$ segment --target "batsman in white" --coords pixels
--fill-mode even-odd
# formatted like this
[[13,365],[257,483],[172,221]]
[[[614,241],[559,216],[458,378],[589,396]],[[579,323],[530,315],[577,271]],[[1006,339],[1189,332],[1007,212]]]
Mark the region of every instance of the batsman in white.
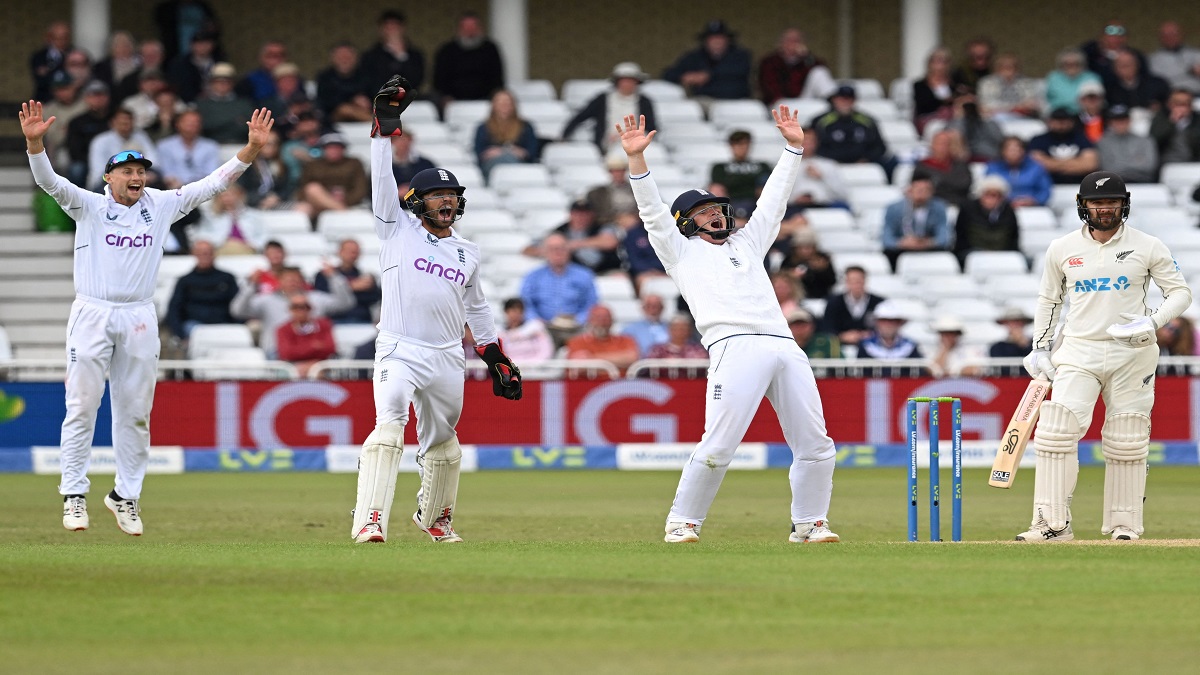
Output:
[[229,187],[256,159],[274,124],[267,108],[256,110],[248,124],[248,142],[235,156],[205,178],[169,192],[146,187],[146,172],[152,162],[136,150],[120,152],[109,159],[102,174],[106,184],[103,194],[80,189],[55,173],[45,152],[43,137],[56,118],[43,119],[41,102],[23,102],[19,116],[35,181],[77,222],[74,261],[74,284],[76,293],[67,328],[66,414],[61,431],[61,483],[58,490],[64,497],[63,524],[67,530],[86,530],[89,524],[86,499],[90,484],[87,475],[95,423],[108,376],[112,402],[112,434],[117,466],[115,487],[103,501],[115,515],[120,529],[135,537],[144,531],[138,503],[149,458],[150,421],[159,352],[158,321],[153,301],[155,283],[170,226],[201,204]]
[[[1143,533],[1143,507],[1158,354],[1155,331],[1188,308],[1193,295],[1167,246],[1159,239],[1125,224],[1130,211],[1130,195],[1120,175],[1100,170],[1083,178],[1076,201],[1082,227],[1052,242],[1048,247],[1035,319],[1033,350],[1023,361],[1030,376],[1053,380],[1053,399],[1043,402],[1035,434],[1036,466],[1032,525],[1015,539],[1028,542],[1057,542],[1073,540],[1070,506],[1078,474],[1078,442],[1090,426],[1097,397],[1103,395],[1107,415],[1101,432],[1105,471],[1102,532],[1116,540],[1137,540]],[[1165,298],[1155,310],[1147,308],[1147,287],[1152,279]],[[1055,329],[1061,318],[1060,344],[1052,345]],[[1069,298],[1070,312],[1062,319],[1060,312]]]
[[360,456],[357,497],[351,534],[355,543],[385,542],[410,404],[416,409],[420,486],[413,521],[436,542],[462,542],[452,525],[462,455],[455,429],[462,411],[465,367],[462,341],[465,325],[469,325],[477,343],[476,351],[488,365],[495,395],[516,401],[522,397],[520,372],[502,351],[492,313],[479,285],[480,252],[477,245],[458,236],[451,226],[465,213],[464,188],[450,171],[436,168],[419,171],[410,182],[402,210],[392,169],[391,137],[403,134],[400,116],[415,95],[403,77],[393,76],[374,98],[375,121],[371,133],[373,200],[376,231],[382,243],[380,255],[383,296],[373,378],[377,425],[365,442]]
[[827,523],[836,450],[826,431],[821,402],[809,361],[792,336],[762,261],[776,235],[801,165],[803,132],[794,114],[784,105],[771,113],[787,145],[766,183],[747,226],[735,232],[728,199],[695,188],[676,198],[669,211],[663,202],[643,154],[656,132],[645,133],[645,117],[626,116],[618,131],[629,162],[631,184],[653,248],[690,307],[709,355],[704,434],[684,469],[666,525],[666,543],[695,543],[727,468],[765,394],[773,405],[794,458],[789,474],[792,491],[790,542],[839,542]]

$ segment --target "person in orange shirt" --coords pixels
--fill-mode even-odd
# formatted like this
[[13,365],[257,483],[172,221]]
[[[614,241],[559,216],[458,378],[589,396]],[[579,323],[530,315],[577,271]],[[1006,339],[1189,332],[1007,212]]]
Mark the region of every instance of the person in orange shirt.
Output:
[[612,330],[613,320],[611,310],[603,305],[598,304],[593,306],[589,313],[583,332],[567,341],[567,359],[597,359],[609,361],[622,371],[639,359],[639,351],[637,343],[632,337],[614,334]]

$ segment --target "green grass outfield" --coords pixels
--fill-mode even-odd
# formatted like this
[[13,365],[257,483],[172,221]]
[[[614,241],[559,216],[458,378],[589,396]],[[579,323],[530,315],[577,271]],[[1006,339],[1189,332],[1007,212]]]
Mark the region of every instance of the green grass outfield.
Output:
[[[843,544],[788,545],[787,480],[783,470],[729,473],[698,546],[661,544],[662,522],[678,477],[675,472],[488,472],[463,475],[456,525],[468,543],[435,546],[408,521],[417,477],[401,475],[390,543],[355,547],[347,538],[356,477],[324,474],[195,474],[149,477],[142,502],[147,534],[137,539],[121,534],[99,498],[111,487],[111,476],[95,477],[89,532],[71,533],[61,529],[56,477],[0,474],[0,673],[817,673],[1200,673],[1200,467],[1152,468],[1147,508],[1150,540],[1127,544],[1102,543],[1099,533],[1102,468],[1084,467],[1075,497],[1076,543],[1038,546],[1003,543],[1028,524],[1033,474],[1024,471],[1011,492],[987,488],[984,470],[967,471],[964,538],[978,543],[908,544],[905,539],[904,477],[901,469],[839,469],[830,519]],[[949,537],[949,502],[945,503],[942,530]]]

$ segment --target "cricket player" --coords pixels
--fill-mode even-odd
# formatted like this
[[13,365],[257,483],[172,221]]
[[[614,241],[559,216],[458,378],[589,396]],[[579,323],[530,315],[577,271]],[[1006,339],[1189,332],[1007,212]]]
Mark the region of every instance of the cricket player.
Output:
[[76,221],[74,276],[76,294],[67,329],[66,413],[61,432],[61,482],[58,490],[64,496],[63,525],[70,531],[86,530],[90,524],[85,503],[90,484],[87,475],[94,428],[107,377],[111,387],[113,441],[117,467],[115,487],[103,500],[124,533],[137,536],[143,533],[139,502],[149,456],[150,422],[159,350],[158,323],[152,295],[170,225],[231,185],[257,157],[274,124],[268,108],[255,111],[250,119],[247,144],[231,159],[207,177],[169,192],[146,187],[146,172],[153,163],[138,151],[123,151],[111,157],[104,168],[104,193],[87,192],[55,174],[45,152],[43,137],[57,118],[43,119],[42,103],[32,100],[23,104],[19,116],[35,181]]
[[776,235],[801,164],[803,132],[794,113],[782,105],[771,113],[787,145],[764,186],[755,210],[745,228],[735,232],[728,199],[700,190],[689,190],[676,198],[669,212],[662,201],[643,154],[656,132],[645,133],[645,117],[626,116],[618,131],[630,164],[631,184],[653,248],[690,307],[710,358],[705,406],[705,429],[701,440],[685,466],[667,521],[665,541],[671,544],[699,542],[699,532],[729,464],[765,394],[774,407],[794,458],[791,468],[791,542],[832,543],[840,539],[827,525],[835,458],[834,444],[826,432],[822,405],[808,358],[793,339],[762,261]]
[[[1078,442],[1089,427],[1097,397],[1103,395],[1107,415],[1101,432],[1105,469],[1102,533],[1116,540],[1137,540],[1143,533],[1143,510],[1157,361],[1156,330],[1181,314],[1191,303],[1191,291],[1165,243],[1125,224],[1130,211],[1130,195],[1120,175],[1100,170],[1084,177],[1077,196],[1077,211],[1083,226],[1049,244],[1034,323],[1032,352],[1023,360],[1028,374],[1053,380],[1053,399],[1043,402],[1035,434],[1036,467],[1033,518],[1030,528],[1015,537],[1020,542],[1057,542],[1073,540],[1070,505],[1078,474]],[[1147,304],[1147,287],[1151,279],[1160,288],[1165,300],[1153,311]],[[1064,302],[1069,300],[1070,312],[1061,322],[1061,343],[1051,347]]]
[[459,237],[451,227],[465,212],[464,188],[450,171],[436,167],[418,172],[409,184],[402,210],[393,175],[390,137],[402,135],[400,116],[415,94],[405,79],[396,75],[375,95],[375,120],[371,134],[373,208],[377,235],[381,241],[381,285],[383,293],[373,381],[377,425],[364,443],[359,464],[358,488],[351,535],[356,543],[385,542],[410,403],[415,409],[419,447],[417,459],[422,480],[413,521],[436,542],[451,543],[463,541],[453,528],[452,520],[459,479],[461,452],[455,430],[463,405],[465,361],[462,345],[465,325],[469,325],[477,343],[476,352],[488,364],[495,395],[516,401],[522,397],[520,371],[503,352],[497,336],[493,315],[479,285],[480,252],[477,245]]

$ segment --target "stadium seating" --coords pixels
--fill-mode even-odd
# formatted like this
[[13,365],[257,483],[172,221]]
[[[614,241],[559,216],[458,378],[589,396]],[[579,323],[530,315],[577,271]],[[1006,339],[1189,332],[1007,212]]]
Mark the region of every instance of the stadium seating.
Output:
[[[375,236],[374,225],[376,220],[369,209],[351,209],[343,211],[324,211],[318,217],[316,230],[330,242],[336,242],[348,237]],[[285,243],[285,250],[289,254],[299,254],[303,251],[294,251]],[[290,241],[294,233],[285,233],[281,242]]]
[[501,209],[474,209],[467,209],[455,227],[463,232],[469,240],[474,238],[474,234],[498,232],[515,232],[520,229],[513,215],[508,211]]
[[602,92],[609,90],[611,83],[608,79],[569,79],[564,82],[562,89],[562,100],[571,111],[577,111],[585,105],[593,98]]
[[1189,191],[1194,190],[1200,183],[1200,162],[1196,163],[1170,163],[1163,165],[1161,173],[1161,182],[1173,190],[1185,188]]
[[418,152],[423,153],[426,146],[432,144],[441,144],[456,143],[452,128],[434,119],[420,122],[413,122],[405,119],[405,132],[412,135]]
[[550,143],[544,146],[541,153],[541,162],[553,171],[566,166],[575,166],[579,165],[601,167],[603,160],[597,147],[591,142],[575,142],[568,142]]
[[679,123],[694,123],[704,121],[703,109],[697,101],[689,100],[673,101],[670,105],[662,106],[655,109],[655,114],[658,125],[665,130]]
[[269,210],[257,212],[269,237],[282,234],[305,233],[313,231],[311,222],[307,215],[297,211],[285,210]]
[[964,267],[965,273],[976,280],[982,282],[993,277],[1000,277],[1005,281],[1010,277],[1028,274],[1028,263],[1026,257],[1019,251],[973,251],[966,256]]
[[534,79],[511,83],[507,88],[517,100],[523,115],[527,103],[535,101],[552,101],[557,100],[557,95],[553,85],[549,80],[539,79]]
[[709,109],[709,121],[718,127],[727,130],[745,125],[766,123],[772,119],[769,112],[762,102],[754,99],[742,99],[740,100],[718,100],[713,102]]
[[852,214],[848,210],[837,208],[810,208],[805,210],[803,214],[809,225],[820,237],[821,233],[843,230],[856,230],[858,226]]
[[595,285],[599,300],[603,305],[616,300],[624,300],[636,298],[634,288],[629,278],[624,275],[600,275],[595,278]]
[[456,100],[448,103],[445,108],[445,122],[455,128],[461,130],[468,129],[472,131],[488,117],[491,105],[490,100]]
[[776,106],[782,106],[786,105],[791,110],[795,112],[799,121],[804,128],[808,128],[814,118],[830,110],[830,106],[828,102],[822,99],[811,99],[790,98],[786,99],[781,99]]
[[880,99],[885,98],[883,88],[879,81],[867,78],[850,79],[848,83],[854,86],[857,100],[862,101]]
[[265,352],[261,348],[250,346],[232,346],[221,348],[208,354],[205,358],[230,363],[235,365],[216,367],[205,366],[193,368],[193,376],[198,380],[246,380],[278,377],[282,374],[278,370],[256,367],[256,365],[265,364],[267,360]]
[[838,174],[847,186],[888,185],[886,172],[878,164],[862,163],[860,164],[847,164],[838,166]]
[[574,165],[562,167],[555,172],[552,177],[552,183],[572,195],[582,196],[590,189],[610,182],[609,173],[599,166],[593,165]]
[[213,353],[222,353],[229,348],[244,347],[254,347],[253,339],[250,329],[243,324],[210,324],[196,326],[190,334],[188,344],[188,357],[194,359],[213,358]]
[[358,346],[375,339],[378,334],[376,326],[372,324],[333,324],[334,339],[338,358],[347,359],[353,358],[355,350]]
[[665,104],[669,105],[686,98],[686,92],[683,87],[675,83],[664,80],[656,80],[648,80],[642,83],[640,89],[641,93],[649,98],[657,104]]
[[571,113],[565,104],[556,100],[534,100],[521,103],[518,110],[520,117],[530,122],[539,138],[558,138],[570,117]]
[[502,164],[493,168],[489,178],[489,187],[502,194],[506,194],[518,188],[535,187],[548,187],[551,183],[549,170],[543,164],[519,163],[512,164]]
[[315,233],[294,233],[280,235],[276,238],[283,246],[289,257],[302,256],[322,256],[334,252],[330,242],[323,234]]
[[958,260],[954,254],[946,251],[924,251],[920,252],[905,252],[898,257],[896,265],[896,274],[913,282],[919,282],[922,277],[932,275],[957,275],[960,270]]
[[998,122],[998,125],[1005,136],[1015,136],[1023,140],[1027,141],[1035,136],[1046,133],[1047,129],[1045,122],[1038,119],[1009,119]]
[[1054,211],[1048,207],[1038,206],[1027,206],[1014,209],[1020,231],[1039,229],[1044,230],[1051,230],[1059,228],[1059,221]]

